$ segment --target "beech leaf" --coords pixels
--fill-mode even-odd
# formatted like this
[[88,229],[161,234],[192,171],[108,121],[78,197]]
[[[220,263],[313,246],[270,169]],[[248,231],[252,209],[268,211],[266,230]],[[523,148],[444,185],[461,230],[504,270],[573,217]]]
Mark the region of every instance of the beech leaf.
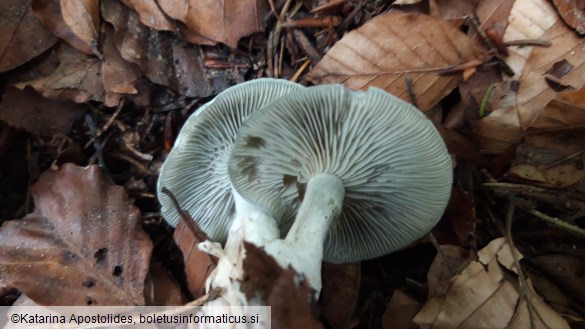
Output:
[[439,71],[480,59],[484,52],[468,37],[448,22],[422,14],[410,14],[399,12],[391,12],[373,18],[357,29],[347,34],[335,44],[309,74],[308,79],[315,83],[341,83],[352,89],[364,90],[371,86],[377,87],[405,100],[411,101],[407,88],[407,78],[413,81],[412,90],[416,97],[420,109],[424,111],[429,109],[455,88],[462,79],[462,74],[438,76]]
[[0,228],[0,284],[17,288],[37,303],[43,305],[141,305],[145,303],[143,295],[144,283],[149,267],[152,243],[141,227],[139,210],[131,204],[123,187],[115,185],[95,166],[84,168],[71,164],[66,164],[57,170],[44,172],[31,189],[36,209],[21,220],[6,221]]

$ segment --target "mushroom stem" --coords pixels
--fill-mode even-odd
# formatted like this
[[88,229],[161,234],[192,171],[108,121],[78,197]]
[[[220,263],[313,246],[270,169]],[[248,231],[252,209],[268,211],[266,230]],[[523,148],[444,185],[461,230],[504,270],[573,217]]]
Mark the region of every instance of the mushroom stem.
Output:
[[323,256],[324,242],[332,222],[340,213],[342,209],[345,191],[342,181],[335,176],[327,174],[319,174],[309,180],[304,198],[294,223],[285,239],[285,243],[291,245],[295,251],[297,264],[290,264],[300,273],[304,273],[310,284],[316,291],[317,296],[320,292],[321,286],[321,267]]
[[[227,240],[220,257],[214,273],[210,275],[206,284],[207,289],[218,287],[230,287],[232,282],[243,279],[243,260],[245,257],[245,251],[243,247],[243,241],[251,243],[259,247],[265,246],[266,244],[279,238],[280,234],[275,219],[266,212],[244,200],[236,190],[232,189],[233,198],[235,203],[236,214],[230,227]],[[209,253],[217,252],[210,247],[210,242],[202,246],[203,250]]]

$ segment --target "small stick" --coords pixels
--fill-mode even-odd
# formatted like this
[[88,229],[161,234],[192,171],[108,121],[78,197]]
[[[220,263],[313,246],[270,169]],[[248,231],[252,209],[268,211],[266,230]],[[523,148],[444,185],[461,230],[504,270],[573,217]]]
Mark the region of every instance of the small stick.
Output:
[[487,46],[492,50],[500,68],[503,72],[505,74],[509,76],[514,76],[515,72],[510,68],[501,55],[497,50],[497,47],[487,35],[481,26],[481,24],[478,17],[475,13],[471,13],[468,17],[471,24],[475,29],[480,37]]
[[320,56],[316,48],[312,45],[310,41],[307,37],[302,31],[298,30],[294,30],[292,33],[294,38],[298,43],[301,49],[310,60],[314,64],[318,62],[320,58]]
[[311,63],[311,62],[308,58],[295,73],[291,79],[289,80],[292,82],[296,82],[304,71]]
[[94,145],[96,152],[98,160],[98,163],[99,167],[105,170],[106,169],[104,160],[102,152],[103,146],[99,140],[98,139],[97,134],[97,130],[93,120],[90,114],[89,113],[84,116],[85,121],[89,128],[91,133],[94,140]]
[[521,40],[514,40],[505,42],[503,43],[507,46],[534,46],[549,47],[553,45],[550,41],[537,39],[523,39]]

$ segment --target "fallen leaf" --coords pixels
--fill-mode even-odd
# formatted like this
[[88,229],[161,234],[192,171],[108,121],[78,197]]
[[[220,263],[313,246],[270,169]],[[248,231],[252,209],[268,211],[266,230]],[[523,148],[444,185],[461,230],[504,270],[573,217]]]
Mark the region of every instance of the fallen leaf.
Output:
[[176,31],[177,29],[176,25],[172,20],[168,18],[158,5],[155,0],[121,0],[125,5],[131,8],[137,12],[140,18],[140,20],[143,24],[156,30]]
[[12,87],[8,87],[4,92],[3,98],[0,102],[0,120],[5,122],[12,127],[24,129],[34,134],[44,136],[51,136],[55,134],[67,134],[69,131],[74,121],[80,119],[87,109],[86,105],[77,104],[65,101],[55,101],[46,99],[33,90],[29,88],[22,90]]
[[[451,284],[448,289],[442,292],[433,293],[430,286],[430,296],[423,308],[415,317],[414,322],[422,328],[432,328],[436,329],[445,328],[528,328],[533,322],[537,328],[569,329],[568,323],[546,304],[542,300],[533,289],[530,280],[526,281],[527,286],[524,292],[528,295],[527,299],[521,297],[521,291],[516,278],[509,275],[503,270],[517,271],[512,255],[512,251],[505,238],[499,238],[491,242],[483,249],[478,252],[478,261],[473,261],[458,274],[451,278]],[[527,300],[531,303],[532,313],[528,313]],[[517,259],[522,257],[516,249]]]
[[[549,41],[553,44],[549,47],[509,47],[509,56],[505,59],[516,75],[508,79],[513,81],[516,87],[509,90],[507,97],[514,101],[510,104],[506,102],[488,116],[479,122],[475,132],[482,149],[497,153],[501,153],[522,137],[522,132],[532,128],[545,110],[545,106],[558,95],[558,90],[573,89],[580,89],[585,83],[585,54],[582,50],[582,40],[569,30],[556,14],[551,4],[544,0],[517,0],[514,4],[508,20],[509,24],[504,35],[504,42],[529,39]],[[493,128],[497,128],[500,123],[507,127],[507,133],[494,135]],[[567,63],[563,67],[570,68],[557,77],[551,74],[563,63]],[[511,119],[515,115],[519,119]],[[554,84],[551,86],[551,77]]]
[[267,1],[257,0],[228,0],[219,2],[214,0],[202,0],[198,1],[190,0],[184,1],[180,4],[173,0],[157,0],[158,5],[168,16],[184,23],[191,30],[211,41],[224,43],[231,48],[236,48],[239,39],[261,30],[264,25],[264,19],[270,10]]
[[561,17],[565,22],[567,24],[576,30],[578,34],[585,35],[585,8],[583,2],[579,0],[554,0],[552,1]]
[[297,273],[290,268],[281,273],[274,282],[272,289],[268,298],[268,304],[271,308],[271,324],[273,329],[296,329],[300,328],[307,329],[324,329],[319,321],[312,316],[310,309],[309,301],[307,297],[310,293],[310,288],[307,281],[300,280]]
[[[243,292],[248,300],[258,296],[263,300],[268,300],[273,292],[274,287],[283,274],[283,270],[274,259],[274,258],[266,253],[263,248],[260,248],[248,242],[244,242],[245,252],[246,256],[243,261],[244,276],[239,289]],[[291,268],[287,272],[294,272]],[[307,295],[304,300],[308,300]],[[272,323],[274,326],[274,318]]]
[[61,9],[61,14],[65,23],[76,36],[80,40],[90,49],[92,50],[92,54],[98,53],[97,47],[101,22],[100,23],[99,0],[59,0]]
[[43,305],[144,305],[143,286],[149,266],[152,244],[146,233],[142,231],[138,209],[131,204],[124,189],[113,184],[108,177],[103,176],[97,165],[84,168],[65,163],[58,171],[46,171],[31,189],[36,210],[22,219],[4,222],[0,229],[0,283],[17,288],[37,303]]
[[548,255],[540,255],[530,258],[529,261],[532,265],[536,266],[539,270],[565,289],[572,292],[574,298],[584,301],[585,299],[585,287],[582,282],[585,282],[585,262],[584,260],[572,255],[562,254],[550,254]]
[[169,87],[173,92],[189,97],[206,97],[220,92],[229,86],[231,72],[227,70],[216,71],[210,74],[205,70],[199,49],[193,46],[186,44],[178,38],[167,33],[155,31],[148,28],[140,22],[136,13],[129,10],[117,1],[113,0],[103,0],[101,4],[103,18],[114,26],[116,46],[122,58],[129,62],[136,64],[147,78],[154,83]]
[[0,73],[13,69],[27,62],[45,51],[54,45],[57,40],[39,21],[33,14],[31,7],[31,1],[10,0],[0,2],[0,12],[4,18],[0,20],[0,30],[4,32],[0,34]]
[[581,88],[581,89],[573,91],[569,91],[558,94],[554,99],[550,101],[544,109],[538,116],[529,130],[542,131],[574,129],[585,126],[585,87]]
[[71,100],[77,103],[84,103],[90,100],[103,102],[105,95],[101,74],[101,62],[96,58],[91,58],[77,51],[65,44],[61,44],[58,51],[58,55],[60,62],[59,67],[50,75],[26,82],[17,83],[15,86],[20,89],[30,86],[47,98],[59,100]]
[[184,304],[183,299],[184,296],[178,283],[166,268],[160,264],[154,264],[151,268],[145,284],[145,297],[147,306],[180,306]]
[[322,268],[322,288],[320,298],[320,309],[322,315],[332,327],[338,329],[345,328],[349,328],[357,301],[359,291],[361,272],[361,268],[360,263],[336,264],[324,262]]
[[450,20],[457,19],[468,16],[471,13],[475,12],[480,0],[469,0],[465,1],[453,0],[433,0],[437,9],[436,15],[432,15],[445,20]]
[[207,236],[201,230],[193,220],[189,220],[181,217],[178,224],[175,229],[173,237],[183,255],[188,288],[193,297],[197,298],[205,294],[206,282],[207,278],[216,267],[217,261],[208,254],[198,249],[198,244],[207,240]]
[[524,180],[531,184],[536,184],[547,187],[567,187],[585,179],[585,170],[583,170],[583,164],[585,161],[585,151],[581,134],[563,133],[565,134],[547,135],[529,135],[525,137],[525,142],[517,148],[514,160],[506,176],[511,178]]
[[396,289],[393,293],[390,302],[389,302],[382,318],[382,323],[381,325],[382,329],[415,329],[419,328],[413,323],[414,316],[419,312],[422,307],[423,306],[400,290]]
[[64,40],[75,49],[86,54],[93,54],[94,50],[93,48],[77,36],[65,22],[61,9],[60,0],[32,0],[31,6],[34,13],[43,25],[55,35]]
[[412,90],[422,111],[426,111],[436,104],[462,81],[462,74],[439,76],[439,71],[482,58],[483,52],[465,35],[447,22],[422,14],[407,14],[399,12],[391,12],[373,18],[357,29],[347,34],[331,48],[325,56],[308,75],[308,79],[314,83],[342,83],[351,89],[364,90],[371,86],[377,87],[410,102],[406,81],[410,78],[413,82]]

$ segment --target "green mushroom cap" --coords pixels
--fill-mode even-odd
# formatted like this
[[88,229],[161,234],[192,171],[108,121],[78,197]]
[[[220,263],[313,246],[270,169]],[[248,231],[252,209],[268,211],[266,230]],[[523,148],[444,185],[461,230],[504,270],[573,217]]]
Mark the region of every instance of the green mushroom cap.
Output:
[[213,100],[201,107],[201,109],[189,117],[181,130],[169,155],[162,167],[157,186],[157,193],[163,217],[173,227],[179,222],[179,216],[169,197],[161,191],[164,186],[173,193],[183,210],[187,211],[211,240],[224,243],[235,212],[234,201],[227,169],[227,161],[236,135],[240,127],[252,113],[286,94],[303,89],[301,85],[284,80],[264,78],[254,80],[234,86],[221,93]]
[[[228,165],[233,187],[247,200],[277,215],[295,211],[303,200],[305,190],[309,180],[319,174],[333,175],[342,181],[345,193],[341,214],[332,221],[324,246],[324,260],[337,263],[357,261],[376,257],[400,249],[424,235],[439,221],[449,199],[452,182],[451,159],[443,141],[431,122],[416,108],[380,89],[370,88],[367,92],[351,91],[339,85],[323,85],[304,89],[282,97],[252,115],[240,129]],[[281,225],[289,228],[290,222]]]

